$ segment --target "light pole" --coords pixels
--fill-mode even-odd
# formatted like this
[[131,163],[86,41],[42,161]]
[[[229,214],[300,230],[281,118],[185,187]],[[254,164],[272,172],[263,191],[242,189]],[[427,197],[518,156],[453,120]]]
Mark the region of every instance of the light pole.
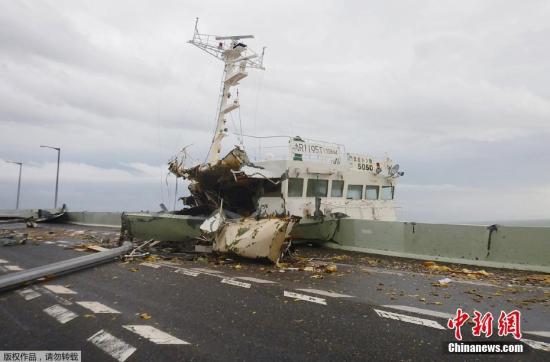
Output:
[[60,149],[59,147],[55,147],[42,145],[40,147],[44,148],[48,148],[52,149],[57,150],[58,154],[57,163],[57,174],[56,178],[55,197],[54,208],[57,208],[58,192],[58,185],[59,175],[60,155]]
[[19,172],[18,183],[17,196],[16,205],[16,209],[17,211],[19,207],[20,193],[21,179],[22,165],[24,165],[20,162],[11,161],[7,161],[5,162],[19,165]]

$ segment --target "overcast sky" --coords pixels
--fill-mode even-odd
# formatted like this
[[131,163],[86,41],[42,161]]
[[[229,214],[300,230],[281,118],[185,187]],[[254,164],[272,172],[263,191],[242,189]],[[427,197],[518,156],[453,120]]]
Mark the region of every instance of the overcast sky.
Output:
[[[173,206],[175,183],[167,174],[166,161],[189,143],[193,159],[204,159],[214,125],[222,63],[186,43],[192,36],[195,17],[200,17],[200,32],[225,35],[255,34],[249,46],[256,49],[266,46],[265,71],[252,70],[239,88],[243,133],[262,135],[294,135],[346,144],[346,151],[392,157],[406,173],[397,191],[401,219],[436,222],[550,218],[550,1],[439,1],[230,1],[32,1],[0,0],[0,209],[14,208],[17,185],[17,167],[2,160],[23,161],[21,208],[53,207],[56,151],[39,148],[41,144],[62,147],[59,199],[73,210],[157,210],[160,202]],[[253,156],[258,152],[258,142],[247,140],[244,144]],[[237,112],[228,123],[231,131],[237,131],[239,121]],[[228,138],[227,149],[237,140]],[[186,189],[180,181],[179,194]]]

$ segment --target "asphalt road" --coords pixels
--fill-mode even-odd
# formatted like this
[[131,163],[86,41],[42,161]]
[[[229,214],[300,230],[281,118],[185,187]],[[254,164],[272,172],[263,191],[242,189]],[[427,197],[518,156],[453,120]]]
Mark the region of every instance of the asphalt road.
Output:
[[[475,360],[496,359],[530,361],[549,360],[550,322],[547,288],[526,287],[508,296],[498,297],[499,286],[473,282],[458,282],[443,290],[432,285],[440,276],[379,267],[367,267],[339,262],[337,272],[315,279],[308,272],[289,270],[281,272],[268,265],[244,262],[222,265],[199,261],[170,262],[158,261],[143,264],[139,261],[130,263],[115,262],[43,282],[30,287],[0,294],[0,350],[81,350],[84,361],[261,360]],[[525,347],[526,352],[518,354],[450,354],[445,352],[445,342],[453,341],[453,331],[446,328],[447,314],[453,314],[459,306],[470,312],[474,309],[494,312],[516,308],[518,298],[540,299],[521,310],[524,343],[537,340],[536,349]],[[0,248],[0,276],[76,256],[83,253],[64,248],[75,240],[30,243]],[[465,341],[482,341],[486,338],[471,336],[471,324],[462,328]],[[472,287],[481,295],[495,297],[472,300]],[[515,341],[512,337],[490,337],[495,341]]]

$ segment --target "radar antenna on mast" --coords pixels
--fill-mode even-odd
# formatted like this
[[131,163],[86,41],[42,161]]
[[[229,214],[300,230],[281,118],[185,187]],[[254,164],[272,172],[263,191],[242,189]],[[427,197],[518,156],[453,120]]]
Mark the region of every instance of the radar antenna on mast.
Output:
[[221,143],[222,139],[227,135],[227,128],[225,127],[227,114],[240,106],[238,97],[230,102],[231,94],[230,89],[240,83],[238,82],[248,76],[246,68],[254,68],[264,70],[263,59],[265,51],[265,47],[263,47],[261,55],[259,55],[249,48],[242,40],[254,38],[253,35],[218,36],[205,34],[201,34],[198,29],[198,17],[195,23],[193,39],[188,42],[209,54],[223,61],[225,65],[220,97],[220,101],[217,118],[217,124],[210,149],[208,155],[208,163],[213,165],[220,159]]

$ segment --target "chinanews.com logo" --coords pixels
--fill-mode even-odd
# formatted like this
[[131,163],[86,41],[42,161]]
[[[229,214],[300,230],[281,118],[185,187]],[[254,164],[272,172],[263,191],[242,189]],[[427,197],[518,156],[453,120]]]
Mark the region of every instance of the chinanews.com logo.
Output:
[[[455,342],[445,342],[446,352],[451,353],[521,353],[525,351],[523,343],[518,342],[522,339],[521,324],[521,312],[517,310],[513,310],[507,314],[505,311],[500,311],[497,322],[497,331],[494,330],[494,318],[492,313],[488,312],[484,314],[474,309],[472,316],[458,308],[454,317],[448,320],[447,326],[450,330],[454,330],[454,334]],[[470,319],[473,324],[471,330],[474,337],[483,337],[488,338],[494,335],[501,337],[513,336],[517,342],[499,341],[463,341],[462,329]]]

